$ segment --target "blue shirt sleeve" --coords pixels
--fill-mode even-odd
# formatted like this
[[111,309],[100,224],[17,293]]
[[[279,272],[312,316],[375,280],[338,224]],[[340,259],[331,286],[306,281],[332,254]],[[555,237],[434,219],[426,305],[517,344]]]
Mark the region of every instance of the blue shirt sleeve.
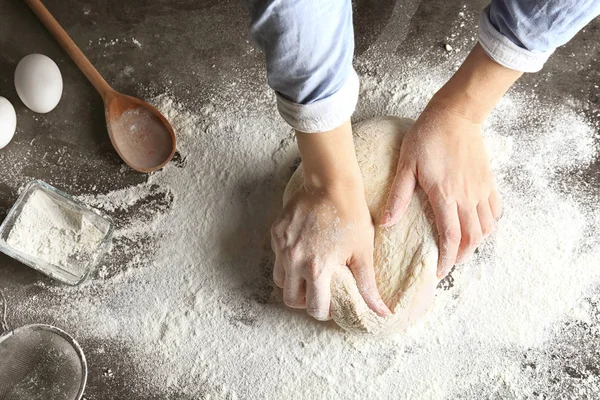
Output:
[[352,72],[352,61],[354,49],[354,43],[351,0],[248,0],[247,3],[252,15],[250,34],[252,38],[265,53],[269,85],[286,99],[299,104],[308,104],[329,97],[342,87]]
[[489,19],[493,26],[501,33],[517,45],[532,52],[541,53],[551,51],[567,43],[581,29],[600,13],[600,0],[493,0],[489,9]]
[[349,119],[353,112],[357,103],[359,88],[358,78],[352,66],[354,47],[351,0],[246,0],[252,19],[250,29],[252,40],[265,52],[268,83],[276,91],[278,109],[283,118],[293,127],[302,132],[323,132],[336,128]]
[[508,68],[524,72],[536,72],[542,69],[544,64],[557,47],[564,45],[581,29],[600,13],[600,0],[492,0],[491,4],[482,12],[479,27],[479,41],[486,52],[494,61]]

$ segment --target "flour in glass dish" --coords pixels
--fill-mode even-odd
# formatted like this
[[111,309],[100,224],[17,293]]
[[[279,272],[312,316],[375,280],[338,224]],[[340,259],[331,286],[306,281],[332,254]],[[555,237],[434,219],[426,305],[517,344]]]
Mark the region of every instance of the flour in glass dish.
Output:
[[105,233],[96,227],[86,214],[62,205],[54,198],[43,191],[38,189],[33,192],[26,202],[7,238],[7,243],[15,249],[25,254],[61,268],[75,276],[81,276],[85,273],[84,268],[98,246],[104,238]]

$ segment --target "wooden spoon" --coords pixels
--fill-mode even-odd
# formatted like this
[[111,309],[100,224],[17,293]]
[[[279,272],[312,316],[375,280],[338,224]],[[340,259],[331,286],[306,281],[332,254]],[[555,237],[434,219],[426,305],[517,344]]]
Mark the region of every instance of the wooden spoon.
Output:
[[109,136],[114,148],[125,163],[135,170],[142,172],[150,172],[162,168],[174,155],[176,148],[176,141],[174,131],[164,116],[151,105],[139,99],[122,94],[114,90],[102,77],[43,4],[40,0],[25,0],[28,5],[68,54],[93,85],[102,97],[105,105],[105,115]]

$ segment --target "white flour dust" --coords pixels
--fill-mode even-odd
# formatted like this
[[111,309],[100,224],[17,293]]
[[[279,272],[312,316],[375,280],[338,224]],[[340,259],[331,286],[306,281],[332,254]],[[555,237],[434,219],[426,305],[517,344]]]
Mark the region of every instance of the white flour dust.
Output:
[[82,277],[85,273],[84,268],[106,235],[106,231],[99,229],[85,214],[65,206],[48,194],[38,189],[33,192],[26,202],[20,214],[8,235],[7,242],[13,248],[23,253],[59,267],[76,277]]
[[[564,185],[572,177],[583,176],[597,157],[598,133],[576,104],[544,104],[530,91],[515,89],[503,99],[485,125],[484,134],[506,211],[493,234],[469,262],[459,267],[442,284],[429,314],[404,336],[383,341],[351,337],[331,323],[320,323],[283,305],[280,291],[271,284],[272,257],[268,247],[268,229],[280,206],[284,177],[291,173],[286,161],[294,158],[294,142],[289,129],[275,112],[273,94],[265,87],[262,91],[248,90],[243,80],[234,80],[221,98],[207,98],[204,107],[189,107],[164,94],[153,99],[178,134],[179,160],[151,175],[146,183],[109,193],[84,195],[86,201],[110,213],[118,222],[113,253],[105,258],[102,272],[82,288],[52,287],[42,307],[34,296],[19,307],[36,310],[39,319],[50,320],[79,337],[95,337],[87,351],[107,357],[124,351],[134,368],[111,369],[134,383],[138,396],[161,394],[163,398],[319,398],[402,399],[501,398],[560,397],[559,388],[551,384],[554,372],[568,367],[552,355],[567,346],[561,339],[567,323],[596,319],[591,303],[584,300],[600,283],[600,213],[597,193],[577,182]],[[455,59],[440,48],[449,61],[431,66],[421,60],[377,59],[377,65],[357,62],[363,88],[355,120],[385,114],[415,118],[431,96],[451,74]],[[577,383],[581,398],[599,397],[600,375],[588,374]],[[468,49],[456,40],[449,41],[453,48]]]

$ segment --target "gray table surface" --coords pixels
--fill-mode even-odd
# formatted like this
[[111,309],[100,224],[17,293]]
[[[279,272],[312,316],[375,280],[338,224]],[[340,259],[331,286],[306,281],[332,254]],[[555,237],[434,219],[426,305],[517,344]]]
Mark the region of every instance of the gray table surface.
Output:
[[[18,188],[31,179],[42,179],[76,195],[120,189],[145,181],[147,176],[128,170],[123,173],[121,161],[113,150],[106,133],[102,101],[92,87],[22,1],[0,0],[0,94],[10,99],[17,109],[19,120],[18,134],[10,145],[0,152],[0,214],[5,215],[16,198]],[[47,0],[46,4],[115,89],[142,98],[167,91],[193,109],[202,106],[211,93],[216,93],[223,82],[236,76],[239,67],[245,68],[256,85],[265,85],[261,54],[246,55],[248,17],[242,0],[178,0],[164,1],[142,0],[119,1],[111,0]],[[361,0],[355,2],[355,20],[358,58],[382,35],[389,35],[390,51],[419,55],[423,43],[440,47],[450,32],[452,19],[463,5],[484,8],[486,1],[404,0],[402,21],[394,21],[399,31],[386,30],[396,0]],[[521,87],[531,87],[543,102],[572,99],[584,102],[589,119],[600,120],[599,91],[593,86],[600,84],[600,20],[596,20],[567,45],[557,51],[541,73],[525,75],[518,83]],[[26,109],[18,99],[13,84],[14,68],[21,57],[34,52],[45,53],[57,62],[63,75],[65,90],[58,108],[48,115],[39,116]],[[598,357],[600,337],[593,333],[599,325],[598,305],[591,299],[596,314],[592,327],[584,324],[564,326],[565,335],[574,337],[573,348],[556,347],[556,358],[573,357],[573,367],[557,371],[555,380],[547,385],[563,385],[567,393],[576,393],[578,377],[600,373]],[[35,294],[44,295],[44,288],[34,284],[41,281],[51,285],[50,280],[0,254],[0,287],[12,301]],[[86,396],[90,399],[135,399],[135,383],[120,379],[106,380],[101,370],[106,360],[104,355],[89,354],[90,376]],[[136,368],[127,357],[127,348],[121,348],[110,365],[126,370]],[[586,179],[600,191],[600,164],[595,164],[586,173]],[[142,52],[132,40],[113,46],[109,41],[118,38],[135,38],[144,44]],[[30,322],[27,315],[11,315],[11,325],[18,326]],[[93,345],[94,338],[79,338],[84,347]],[[213,65],[221,72],[214,75]],[[155,398],[165,398],[158,392]]]

